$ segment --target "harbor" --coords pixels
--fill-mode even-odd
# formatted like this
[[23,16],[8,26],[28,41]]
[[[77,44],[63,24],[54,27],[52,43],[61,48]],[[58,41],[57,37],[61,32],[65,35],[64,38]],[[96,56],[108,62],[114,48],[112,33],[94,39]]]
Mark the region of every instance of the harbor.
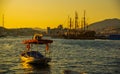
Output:
[[[76,40],[56,39],[52,38],[54,42],[50,45],[51,57],[52,59],[50,63],[49,61],[49,66],[41,68],[39,65],[35,66],[32,66],[27,64],[21,63],[20,54],[23,50],[24,48],[24,44],[21,44],[21,40],[23,41],[24,40],[29,39],[33,36],[29,37],[24,37],[21,39],[21,37],[4,38],[0,38],[0,52],[0,56],[5,58],[0,58],[0,73],[5,74],[9,73],[12,74],[16,73],[17,74],[24,74],[24,73],[28,74],[33,73],[33,74],[37,73],[48,74],[61,74],[66,70],[70,70],[79,72],[84,73],[91,74],[95,73],[94,74],[100,73],[103,74],[110,73],[114,74],[118,74],[120,73],[119,68],[120,60],[119,62],[120,55],[119,57],[120,49],[120,41],[112,40]],[[41,45],[39,51],[44,54],[45,45]],[[36,47],[34,47],[34,49],[39,49]],[[51,39],[51,38],[47,38],[47,39]]]
[[95,34],[97,33],[93,30],[88,30],[88,25],[86,21],[86,12],[84,9],[84,14],[82,15],[84,15],[82,19],[81,24],[79,23],[78,14],[79,13],[75,12],[75,22],[74,20],[73,22],[71,17],[68,18],[68,26],[70,27],[63,29],[63,26],[61,25],[58,26],[58,32],[56,29],[57,33],[56,34],[54,29],[52,30],[51,28],[51,31],[49,26],[47,29],[48,32],[47,32],[49,36],[56,38],[72,39],[80,39],[87,40],[85,39],[90,40],[92,39],[93,41],[95,38]]
[[119,5],[117,0],[96,0],[92,1],[88,0],[0,0],[0,74],[120,74],[120,69],[119,71],[120,65],[120,24]]
[[[106,39],[111,40],[120,40],[120,28],[119,23],[120,25],[120,20],[118,19],[107,19],[96,23],[90,24],[87,23],[86,18],[86,12],[84,9],[84,14],[82,15],[84,15],[80,23],[79,20],[78,14],[76,11],[75,14],[74,22],[71,17],[68,17],[68,27],[66,28],[62,27],[65,25],[59,24],[57,28],[53,28],[47,27],[47,35],[53,38],[57,38],[68,39],[75,39],[79,40],[77,39],[84,40],[90,40],[101,39],[108,40]],[[100,27],[97,27],[98,26]]]

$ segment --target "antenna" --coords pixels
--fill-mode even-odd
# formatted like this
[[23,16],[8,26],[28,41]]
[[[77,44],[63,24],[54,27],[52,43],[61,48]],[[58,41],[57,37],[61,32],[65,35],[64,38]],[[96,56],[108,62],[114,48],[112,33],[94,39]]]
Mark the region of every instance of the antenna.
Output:
[[4,28],[4,13],[2,16],[2,25]]

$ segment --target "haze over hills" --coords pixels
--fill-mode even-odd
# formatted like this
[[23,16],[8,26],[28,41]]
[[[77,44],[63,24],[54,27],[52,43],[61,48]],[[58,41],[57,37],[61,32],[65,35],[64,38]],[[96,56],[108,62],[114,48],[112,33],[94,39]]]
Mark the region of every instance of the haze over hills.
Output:
[[8,29],[1,27],[0,28],[0,35],[5,34],[7,36],[31,36],[36,33],[40,33],[45,34],[45,30],[44,32],[41,28],[40,30],[31,28],[22,28],[12,29]]
[[89,30],[93,30],[97,32],[103,32],[107,30],[108,31],[115,30],[120,31],[120,19],[114,18],[112,19],[105,19],[105,20],[94,23],[90,24],[88,28]]
[[[106,34],[110,35],[108,34],[120,34],[120,19],[115,18],[113,19],[105,19],[105,20],[90,24],[88,27],[88,30],[92,30],[96,31],[96,33]],[[32,35],[36,33],[41,33],[45,35],[46,35],[46,30],[45,29],[37,28],[20,28],[12,29],[8,29],[1,27],[0,28],[0,35],[4,34],[3,33],[4,31],[6,35],[7,33],[7,36],[28,36]]]

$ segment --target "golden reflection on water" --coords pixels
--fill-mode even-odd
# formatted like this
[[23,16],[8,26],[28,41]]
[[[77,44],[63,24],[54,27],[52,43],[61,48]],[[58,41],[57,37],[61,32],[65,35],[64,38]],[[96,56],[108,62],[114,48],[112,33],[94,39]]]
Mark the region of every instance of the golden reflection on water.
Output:
[[51,74],[50,67],[49,65],[45,66],[37,65],[33,65],[23,62],[21,63],[24,70],[24,74],[36,73],[35,74],[37,73],[38,74],[38,73],[43,74]]
[[30,64],[23,62],[22,65],[24,69],[32,69],[32,66]]

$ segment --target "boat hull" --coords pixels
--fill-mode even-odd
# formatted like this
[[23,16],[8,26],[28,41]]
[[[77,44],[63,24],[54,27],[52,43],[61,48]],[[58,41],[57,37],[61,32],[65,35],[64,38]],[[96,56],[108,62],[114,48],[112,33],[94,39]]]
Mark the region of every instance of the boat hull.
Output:
[[51,58],[46,57],[41,54],[40,52],[36,51],[29,51],[21,53],[20,57],[22,61],[23,62],[31,64],[44,64],[42,65],[46,64],[51,61]]
[[46,57],[42,58],[36,58],[38,59],[31,57],[27,57],[21,56],[22,63],[23,62],[31,64],[40,64],[44,65],[49,63],[48,62],[52,61],[51,60],[51,58],[44,58]]

